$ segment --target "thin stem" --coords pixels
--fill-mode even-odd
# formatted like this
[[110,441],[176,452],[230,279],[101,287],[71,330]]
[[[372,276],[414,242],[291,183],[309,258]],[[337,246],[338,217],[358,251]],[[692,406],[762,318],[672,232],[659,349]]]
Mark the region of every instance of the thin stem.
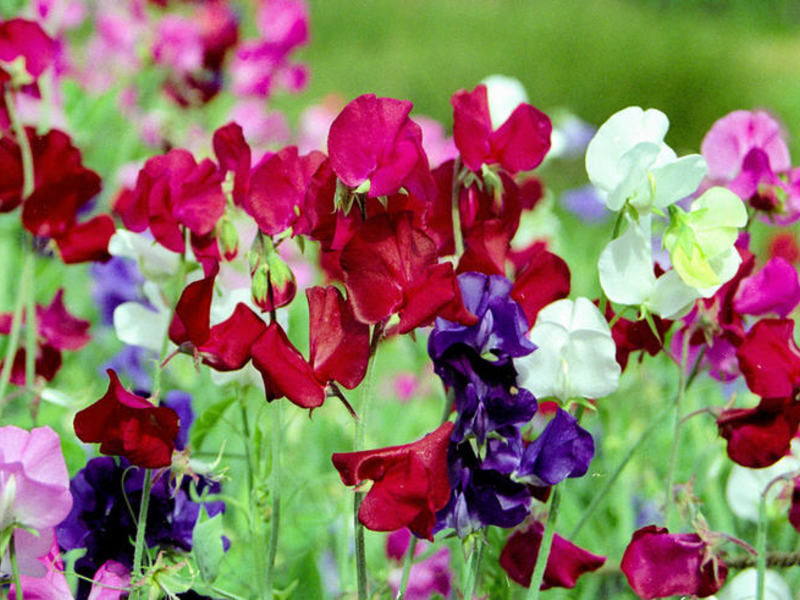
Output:
[[[359,451],[363,449],[365,441],[365,427],[371,400],[377,351],[383,330],[382,322],[372,327],[372,333],[370,345],[370,355],[364,382],[364,386],[360,411],[360,419],[355,421],[354,450]],[[367,579],[364,534],[364,529],[358,517],[359,510],[364,496],[364,492],[356,492],[354,496],[354,526],[355,550],[358,596],[358,600],[367,600]]]
[[686,391],[687,385],[687,370],[688,348],[691,335],[686,331],[683,339],[680,363],[679,382],[678,392],[674,404],[673,436],[671,443],[666,482],[665,493],[664,523],[668,526],[672,507],[672,499],[673,493],[672,488],[677,459],[677,454],[682,424],[680,413],[680,406]]
[[[35,295],[35,252],[31,249],[27,255],[31,262],[31,267],[27,277],[20,283],[28,289],[25,294],[25,311],[26,315],[25,346],[26,350],[25,357],[25,384],[30,387],[32,399],[36,399],[35,382],[35,361],[37,353],[37,325]],[[34,408],[34,425],[36,425],[36,415],[39,411]]]
[[414,559],[418,538],[412,534],[410,543],[405,556],[401,579],[396,597],[396,600],[403,600],[405,592],[407,588],[410,572]]
[[[253,551],[254,572],[259,573],[264,569],[265,559],[263,552],[263,546],[259,533],[261,529],[260,519],[256,523],[257,517],[255,486],[255,474],[252,455],[252,440],[247,415],[247,400],[240,387],[237,392],[243,429],[244,453],[249,502],[248,509]],[[265,597],[265,580],[261,577],[256,577],[260,597]]]
[[[134,583],[142,576],[142,563],[145,545],[145,535],[146,525],[152,482],[150,469],[145,469],[143,486],[137,522],[137,528],[134,552],[133,573],[132,583]],[[142,597],[143,589],[138,587],[134,597]]]
[[[0,416],[1,416],[15,356],[18,348],[23,314],[23,309],[26,303],[25,295],[28,289],[24,285],[20,287],[13,313],[11,328],[5,355],[2,372],[0,375]],[[30,253],[27,252],[20,276],[22,281],[29,277],[33,269],[34,264],[34,260]]]
[[759,500],[756,545],[757,556],[756,561],[757,574],[756,585],[756,600],[764,600],[766,564],[767,560],[766,552],[767,540],[766,492],[762,494]]
[[554,485],[549,500],[549,512],[543,535],[532,576],[530,585],[526,596],[527,600],[537,600],[538,598],[551,548],[552,542],[554,536],[560,501],[559,487]]
[[472,600],[476,589],[479,575],[484,543],[480,537],[476,537],[475,541],[464,577],[464,583],[463,587],[464,591],[463,596],[464,600]]
[[633,456],[654,431],[661,429],[663,420],[672,410],[672,406],[668,406],[654,418],[649,427],[642,432],[639,437],[629,449],[599,492],[595,495],[590,504],[584,512],[579,521],[568,535],[568,539],[574,539],[589,519],[597,507],[604,499],[615,483],[618,478]]
[[452,226],[454,240],[456,263],[464,253],[464,244],[461,226],[459,200],[460,185],[459,174],[461,167],[461,162],[459,157],[454,160],[453,169],[451,200],[451,208]]
[[281,403],[273,403],[272,410],[273,429],[271,439],[271,458],[272,462],[270,495],[272,499],[271,525],[266,578],[267,598],[273,598],[274,568],[277,550],[280,522],[281,498],[281,486],[280,451],[281,445]]
[[20,573],[18,566],[16,552],[14,534],[12,533],[9,543],[9,551],[13,577],[15,588],[15,598],[20,600],[24,599],[24,591],[22,587]]
[[6,108],[17,143],[20,149],[23,173],[23,181],[21,197],[23,201],[33,193],[35,185],[33,157],[29,141],[24,126],[19,118],[16,108],[16,95],[7,83],[4,89],[4,97]]

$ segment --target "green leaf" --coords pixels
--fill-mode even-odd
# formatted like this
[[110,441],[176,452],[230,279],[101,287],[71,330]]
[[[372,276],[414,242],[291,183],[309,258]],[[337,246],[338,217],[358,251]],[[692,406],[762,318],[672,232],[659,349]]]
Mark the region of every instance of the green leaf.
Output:
[[226,411],[235,401],[235,397],[228,397],[214,404],[201,414],[192,426],[192,446],[195,448],[200,448],[205,438],[216,426]]
[[212,518],[208,518],[206,510],[203,505],[193,532],[193,552],[203,580],[208,583],[213,583],[218,574],[220,565],[224,557],[224,550],[222,541],[223,529],[221,512]]

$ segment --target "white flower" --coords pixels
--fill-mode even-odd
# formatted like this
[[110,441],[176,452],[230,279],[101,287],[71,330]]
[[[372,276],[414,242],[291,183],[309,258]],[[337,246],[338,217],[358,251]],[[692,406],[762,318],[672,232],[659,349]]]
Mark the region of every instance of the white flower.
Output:
[[540,311],[529,337],[538,347],[532,354],[515,360],[514,364],[519,374],[517,383],[540,398],[554,396],[563,401],[576,397],[595,398],[606,396],[617,389],[621,369],[615,359],[616,348],[607,323],[596,306],[586,298],[579,298],[575,301],[564,299],[551,303]]
[[161,351],[170,322],[170,309],[165,303],[157,284],[151,281],[146,281],[143,286],[143,291],[152,308],[138,302],[133,301],[122,303],[114,309],[113,320],[115,332],[119,340],[126,344],[150,349],[157,353]]
[[651,313],[667,318],[675,316],[701,296],[701,292],[683,282],[675,270],[669,270],[656,279],[654,272],[649,216],[643,217],[638,221],[631,221],[625,233],[609,243],[601,253],[598,263],[599,278],[602,289],[610,301],[626,305],[642,307]]
[[[768,484],[778,476],[798,470],[800,466],[800,460],[794,456],[788,455],[771,466],[759,469],[748,468],[734,464],[729,475],[726,486],[726,498],[732,512],[738,517],[755,522],[758,522],[758,508],[761,495]],[[781,488],[781,484],[774,484],[767,495],[767,505],[768,513],[772,510]],[[796,441],[793,445],[793,451],[798,451],[798,445]]]
[[515,78],[497,74],[493,74],[480,81],[486,86],[489,111],[493,130],[498,129],[510,116],[521,103],[528,103],[528,97],[525,89],[521,82]]
[[[718,595],[718,600],[756,600],[756,589],[757,571],[753,567],[742,571],[725,585]],[[764,600],[792,600],[791,592],[787,584],[777,572],[768,569],[765,573]]]
[[621,210],[627,199],[639,212],[647,212],[653,208],[664,208],[694,192],[707,172],[705,160],[698,153],[678,158],[675,153],[663,140],[669,126],[667,115],[655,109],[644,110],[639,107],[628,107],[611,116],[599,129],[587,147],[586,166],[590,181],[607,196],[606,203],[609,209],[614,211]]
[[118,229],[109,241],[108,251],[113,256],[128,258],[136,261],[143,276],[147,279],[154,281],[165,281],[170,279],[178,272],[180,261],[180,255],[165,248],[152,239],[144,235],[122,229]]

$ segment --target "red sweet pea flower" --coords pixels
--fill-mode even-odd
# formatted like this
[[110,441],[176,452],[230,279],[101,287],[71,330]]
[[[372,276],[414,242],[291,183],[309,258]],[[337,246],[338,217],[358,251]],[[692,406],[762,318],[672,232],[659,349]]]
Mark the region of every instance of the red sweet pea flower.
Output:
[[451,99],[454,110],[454,121],[453,130],[455,143],[461,155],[463,163],[472,171],[480,172],[483,164],[498,164],[507,172],[513,174],[520,171],[531,170],[540,164],[550,147],[550,138],[552,127],[550,120],[546,115],[531,105],[523,104],[517,107],[503,125],[493,132],[489,110],[486,86],[480,84],[471,93],[464,90],[455,93]]
[[739,347],[737,354],[740,368],[751,391],[760,396],[770,398],[784,398],[793,397],[800,382],[800,351],[794,341],[793,336],[794,321],[787,319],[762,319],[753,326]]
[[171,458],[179,428],[179,418],[175,411],[166,407],[156,407],[147,400],[129,392],[123,387],[114,371],[109,368],[108,373],[110,380],[109,388],[104,396],[92,405],[77,413],[74,419],[74,426],[76,434],[81,441],[88,443],[101,443],[100,452],[109,455],[125,456],[132,464],[146,468],[156,468],[167,467],[171,464]]
[[186,286],[176,306],[175,314],[169,328],[169,338],[183,350],[194,354],[206,364],[218,371],[231,371],[243,368],[251,357],[251,349],[253,345],[266,328],[264,321],[248,307],[241,303],[237,304],[232,315],[214,326],[210,326],[210,313],[214,290],[214,283],[217,272],[215,267],[209,276]]
[[[61,350],[78,350],[90,342],[89,330],[90,322],[76,317],[69,313],[63,303],[63,289],[59,289],[48,307],[37,305],[36,309],[37,341],[38,339],[35,361],[35,375],[51,382],[62,365]],[[26,348],[19,348],[15,354],[10,381],[16,385],[24,385],[26,380],[25,375],[25,364]],[[13,318],[11,313],[0,314],[0,335],[6,335],[10,333]]]
[[83,223],[75,223],[62,235],[55,239],[62,261],[66,264],[70,264],[86,262],[104,262],[110,260],[111,256],[108,251],[108,244],[116,229],[113,219],[108,214],[100,214]]
[[464,308],[452,267],[447,264],[437,265],[436,247],[432,239],[412,225],[412,213],[405,212],[396,214],[383,214],[366,220],[343,249],[340,260],[346,286],[357,318],[366,323],[377,323],[397,311],[401,319],[400,332],[406,332],[430,322],[438,315],[470,326],[478,320]]
[[268,401],[283,397],[287,397],[291,401],[302,408],[312,409],[321,406],[325,399],[325,384],[317,379],[311,366],[291,343],[278,323],[272,322],[252,347],[253,364],[262,374]]
[[369,529],[375,531],[393,531],[406,526],[420,538],[433,539],[432,531],[435,523],[435,513],[446,505],[451,494],[447,463],[447,451],[453,422],[447,422],[415,443],[379,449],[347,453],[336,453],[332,455],[332,461],[345,485],[356,485],[366,480],[375,482],[361,504],[358,515],[360,522]]
[[315,152],[299,157],[296,146],[289,146],[259,163],[253,170],[250,176],[249,190],[245,206],[246,210],[255,220],[262,232],[269,235],[281,233],[295,222],[304,208],[306,194],[314,174],[325,159],[323,153]]
[[350,188],[356,188],[366,181],[371,182],[367,197],[373,198],[395,194],[402,187],[421,198],[430,198],[435,191],[426,156],[422,146],[422,135],[420,127],[408,117],[413,107],[411,102],[387,98],[378,98],[372,94],[360,96],[346,105],[331,125],[327,145],[333,170],[342,182]]
[[[543,581],[540,589],[544,590],[555,587],[573,588],[581,575],[598,569],[605,563],[606,557],[595,555],[577,546],[568,540],[556,534],[553,539],[545,570]],[[527,529],[514,532],[508,539],[501,553],[499,563],[512,580],[527,588],[530,587],[533,571],[541,543],[544,527],[541,522],[535,522]]]
[[175,149],[166,154],[149,159],[139,174],[133,195],[123,203],[117,203],[125,226],[132,231],[141,232],[149,227],[157,241],[170,250],[181,253],[185,251],[185,242],[181,227],[185,227],[198,237],[211,233],[225,209],[225,197],[221,187],[222,177],[215,164],[207,158],[198,163],[187,150]]
[[369,358],[369,326],[355,319],[350,302],[346,301],[339,290],[333,286],[325,287],[313,287],[306,290],[309,307],[310,362],[316,379],[323,382],[336,381],[351,390],[358,385],[365,375]]
[[[618,318],[611,329],[612,337],[616,346],[616,360],[623,371],[627,367],[630,354],[640,350],[654,356],[663,349],[663,341],[674,321],[662,318],[656,315],[651,315],[659,337],[654,334],[649,325],[645,320],[632,321],[623,317]],[[606,308],[605,318],[610,323],[616,316],[609,303]]]
[[56,53],[56,44],[36,22],[18,18],[0,23],[0,84],[9,81],[13,76],[2,63],[10,63],[21,57],[24,61],[25,69],[32,78],[38,78],[53,61]]
[[528,265],[518,273],[510,294],[512,299],[519,303],[525,313],[528,323],[534,324],[539,311],[550,303],[568,296],[570,289],[570,271],[565,261],[557,255],[550,252],[543,246],[538,246],[536,251],[529,259]]
[[241,126],[233,121],[216,130],[213,135],[213,144],[214,152],[223,175],[229,171],[234,173],[233,200],[239,206],[243,205],[247,193],[251,164],[251,149],[245,140]]
[[788,398],[764,398],[756,408],[744,409],[730,409],[723,411],[717,420],[720,435],[727,440],[727,452],[731,460],[743,466],[751,468],[762,468],[774,464],[789,452],[791,441],[796,433],[800,422],[800,404]]
[[718,557],[713,554],[707,542],[695,533],[669,534],[667,529],[651,525],[635,531],[621,561],[621,568],[634,592],[642,599],[664,598],[675,595],[694,595],[700,597],[706,597],[716,593],[724,584],[728,568]]

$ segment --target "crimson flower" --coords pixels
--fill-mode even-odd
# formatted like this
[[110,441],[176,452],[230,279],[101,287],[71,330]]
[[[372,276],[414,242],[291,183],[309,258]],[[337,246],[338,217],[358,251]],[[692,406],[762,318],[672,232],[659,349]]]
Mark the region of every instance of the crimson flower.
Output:
[[116,373],[110,369],[106,371],[111,381],[106,394],[92,405],[78,412],[74,419],[74,427],[76,434],[81,441],[88,443],[100,443],[100,452],[104,454],[123,456],[133,464],[145,468],[155,468],[168,467],[171,463],[172,454],[179,429],[179,419],[177,413],[170,408],[154,406],[146,399],[129,392],[122,386]]
[[528,104],[520,104],[509,117],[497,130],[493,132],[489,110],[486,85],[480,84],[471,93],[464,90],[455,93],[451,99],[454,110],[454,140],[464,163],[471,171],[480,172],[483,165],[499,164],[505,171],[511,174],[532,169],[539,165],[550,148],[551,123],[547,115]]
[[359,384],[365,374],[369,357],[369,326],[355,319],[350,302],[345,300],[337,288],[331,286],[326,288],[316,287],[309,288],[306,293],[309,305],[310,360],[306,361],[290,341],[278,323],[271,324],[252,347],[254,366],[262,373],[268,400],[285,397],[302,408],[316,408],[324,402],[328,382],[337,381],[350,390]]
[[431,322],[438,316],[467,325],[474,325],[478,320],[464,306],[451,264],[436,264],[437,258],[436,247],[432,239],[412,224],[412,212],[403,212],[396,214],[382,214],[365,221],[343,249],[340,261],[348,294],[352,301],[356,317],[366,323],[376,323],[396,312],[400,315],[399,332],[404,333]]
[[225,208],[225,196],[221,188],[222,177],[216,165],[207,158],[198,163],[188,151],[174,148],[166,154],[150,158],[139,173],[134,192],[116,205],[126,227],[134,232],[141,232],[149,227],[158,242],[172,251],[182,253],[186,249],[182,227],[188,228],[195,236],[202,237],[212,233]]
[[529,257],[528,264],[518,273],[510,294],[511,298],[521,305],[529,324],[534,324],[539,311],[550,303],[568,296],[570,289],[570,271],[565,261],[557,255],[548,251],[544,247],[538,246],[536,251]]
[[800,382],[800,351],[794,341],[793,336],[794,322],[789,319],[762,319],[753,326],[739,347],[737,353],[740,368],[751,392],[766,398],[780,398],[793,397]]
[[762,468],[774,464],[789,452],[791,441],[796,433],[800,422],[800,403],[787,398],[763,398],[757,407],[746,409],[732,409],[724,410],[717,419],[717,423],[720,435],[727,440],[727,452],[731,460],[743,466],[751,468]]
[[[605,563],[606,557],[593,554],[577,546],[565,538],[555,534],[552,541],[551,551],[548,557],[543,580],[540,589],[544,590],[555,587],[573,588],[581,575],[598,569]],[[501,553],[499,563],[512,580],[527,588],[530,587],[532,575],[543,536],[544,526],[538,520],[525,530],[518,530],[509,537]]]
[[331,125],[327,145],[333,170],[342,182],[350,188],[356,188],[369,180],[368,198],[393,195],[403,187],[420,198],[430,198],[435,192],[426,154],[423,149],[421,128],[408,117],[413,106],[411,102],[388,98],[379,98],[372,94],[365,94],[347,104]]
[[435,521],[435,513],[447,504],[451,493],[447,462],[447,451],[453,423],[447,422],[417,442],[405,445],[348,453],[336,453],[332,455],[332,461],[345,485],[356,485],[366,480],[373,480],[373,485],[361,503],[358,515],[359,521],[367,528],[374,531],[393,531],[407,527],[418,537],[432,540]]
[[621,561],[621,568],[634,592],[644,600],[669,597],[675,595],[693,595],[699,597],[705,597],[715,594],[724,584],[727,574],[727,566],[712,551],[708,543],[695,533],[670,534],[667,529],[651,525],[635,531]]

